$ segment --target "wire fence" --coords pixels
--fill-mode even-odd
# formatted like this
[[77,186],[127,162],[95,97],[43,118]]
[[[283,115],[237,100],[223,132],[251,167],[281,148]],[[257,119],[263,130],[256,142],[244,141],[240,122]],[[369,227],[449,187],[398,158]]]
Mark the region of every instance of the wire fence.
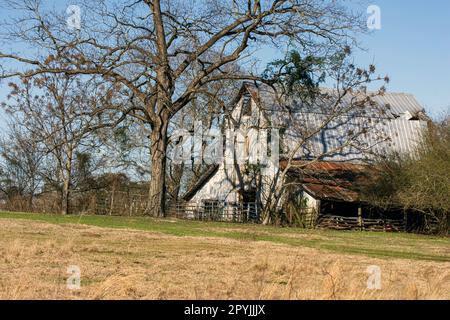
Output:
[[[151,212],[151,207],[147,211],[148,201],[148,194],[121,191],[97,190],[93,192],[83,192],[75,191],[71,193],[69,208],[69,214],[74,214],[118,216],[143,216]],[[303,211],[305,222],[302,226],[308,228],[317,228],[341,230],[355,230],[397,232],[407,231],[435,233],[438,228],[438,223],[436,219],[428,218],[415,214],[409,214],[407,219],[373,219],[332,215],[317,215]],[[216,221],[240,223],[261,223],[261,207],[255,202],[244,203],[228,202],[213,200],[204,200],[200,203],[184,202],[169,203],[166,208],[166,216],[181,219],[208,221]],[[18,196],[0,199],[0,211],[61,214],[61,195],[56,192],[47,192],[33,198]]]
[[180,202],[170,205],[167,211],[168,215],[175,218],[195,220],[208,221],[234,222],[241,223],[256,223],[260,222],[260,212],[258,204],[253,202],[247,203],[241,203],[217,201],[205,201],[198,203]]
[[[72,191],[69,203],[69,214],[76,214],[101,215],[120,216],[141,216],[145,214],[147,206],[147,201],[148,197],[144,194],[138,194],[130,192],[116,191],[97,190],[94,192],[86,192]],[[32,199],[25,197],[17,196],[7,199],[3,199],[0,203],[0,209],[6,211],[44,213],[51,213],[56,214],[61,213],[62,209],[61,197],[58,192],[47,192],[36,196]]]
[[[80,215],[78,214],[93,215],[124,216],[143,216],[147,213],[148,197],[146,194],[137,194],[132,192],[116,191],[98,190],[94,192],[84,192],[72,191],[69,204],[69,214]],[[166,213],[168,217],[172,217],[183,219],[207,221],[219,221],[245,223],[257,223],[260,219],[260,210],[257,203],[241,203],[217,201],[204,201],[200,203],[178,202],[168,204],[166,208]],[[35,197],[31,199],[19,196],[8,199],[3,199],[0,203],[0,210],[18,212],[45,213],[59,214],[62,211],[61,198],[60,194],[56,192],[48,192]]]

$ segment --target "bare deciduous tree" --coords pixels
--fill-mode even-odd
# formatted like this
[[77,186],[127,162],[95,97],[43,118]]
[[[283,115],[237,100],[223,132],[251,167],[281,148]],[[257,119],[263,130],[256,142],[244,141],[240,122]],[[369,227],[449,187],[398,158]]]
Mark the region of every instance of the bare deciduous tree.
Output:
[[[214,0],[184,1],[137,0],[127,1],[83,1],[81,6],[82,18],[81,29],[69,30],[65,16],[49,10],[38,0],[3,0],[9,7],[21,11],[18,18],[13,18],[9,26],[1,26],[8,31],[5,41],[21,41],[41,49],[32,54],[26,55],[0,50],[1,71],[0,78],[55,73],[69,75],[99,75],[106,81],[119,84],[132,103],[125,106],[117,106],[118,112],[135,117],[151,128],[151,175],[148,210],[156,216],[164,215],[164,206],[166,167],[167,134],[171,119],[194,99],[206,84],[226,79],[241,80],[261,80],[249,69],[244,73],[236,74],[229,64],[240,60],[243,65],[255,60],[252,56],[257,48],[265,44],[270,44],[279,49],[297,45],[304,52],[328,54],[347,45],[354,40],[349,36],[365,27],[361,16],[344,6],[345,1],[287,0],[218,1]],[[53,67],[45,61],[50,56],[63,62],[60,67]],[[15,69],[10,66],[10,61],[23,66]]]
[[47,185],[51,185],[61,193],[61,214],[68,214],[70,195],[73,188],[76,152],[86,152],[93,146],[94,136],[88,136],[92,127],[97,126],[98,118],[90,116],[99,104],[99,97],[104,95],[94,91],[96,87],[88,82],[84,82],[77,78],[61,74],[43,74],[32,78],[24,78],[20,84],[10,83],[11,91],[8,102],[3,105],[21,131],[26,132],[30,144],[37,144],[46,156],[47,165],[46,169],[34,173],[42,178]]
[[38,143],[17,126],[11,125],[9,129],[9,133],[7,137],[3,137],[0,141],[0,154],[1,158],[0,169],[0,191],[7,196],[8,204],[20,199],[14,197],[19,197],[27,199],[27,204],[26,208],[11,208],[17,210],[33,210],[33,201],[42,184],[42,178],[40,174],[42,167],[42,162],[45,155]]

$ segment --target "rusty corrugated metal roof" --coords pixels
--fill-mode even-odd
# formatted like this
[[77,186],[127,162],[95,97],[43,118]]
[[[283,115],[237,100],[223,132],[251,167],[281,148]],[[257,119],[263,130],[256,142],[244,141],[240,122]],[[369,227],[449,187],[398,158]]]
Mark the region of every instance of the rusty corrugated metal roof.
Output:
[[315,184],[303,184],[303,189],[307,192],[312,196],[317,199],[324,200],[328,200],[350,202],[359,202],[359,193],[339,186],[335,186]]
[[[349,171],[361,173],[361,172],[365,172],[368,170],[369,166],[361,164],[358,164],[347,162],[318,161],[293,160],[290,165],[294,168],[301,168],[305,170],[322,171],[326,171],[330,172],[335,171]],[[285,169],[289,160],[283,159],[280,162],[280,168]]]
[[[317,199],[324,200],[351,202],[356,202],[361,201],[360,191],[377,173],[376,169],[371,166],[358,164],[338,162],[322,161],[306,162],[308,161],[293,161],[291,167],[288,172],[290,178],[300,183],[303,189],[312,196]],[[285,170],[287,166],[287,160],[280,160],[280,167]]]

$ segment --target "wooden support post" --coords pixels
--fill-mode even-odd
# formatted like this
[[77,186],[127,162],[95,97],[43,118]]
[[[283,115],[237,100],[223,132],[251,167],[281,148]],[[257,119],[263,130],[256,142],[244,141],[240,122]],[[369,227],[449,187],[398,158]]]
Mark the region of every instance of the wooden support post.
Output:
[[361,231],[363,230],[363,223],[362,212],[362,208],[360,204],[358,207],[358,224]]
[[317,200],[317,207],[315,208],[315,212],[313,212],[314,216],[312,218],[312,228],[316,229],[315,228],[317,227],[318,223],[317,223],[319,218],[321,214],[321,208],[322,204],[321,200]]
[[409,229],[407,228],[408,226],[408,213],[405,209],[404,211],[403,226],[403,230],[401,230],[405,232]]

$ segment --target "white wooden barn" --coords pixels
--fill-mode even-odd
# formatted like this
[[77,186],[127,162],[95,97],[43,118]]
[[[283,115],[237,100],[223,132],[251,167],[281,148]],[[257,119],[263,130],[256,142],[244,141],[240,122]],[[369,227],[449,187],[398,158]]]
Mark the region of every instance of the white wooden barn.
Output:
[[[225,120],[225,129],[234,134],[226,134],[227,146],[233,145],[237,154],[241,156],[238,162],[232,148],[225,148],[225,156],[220,164],[213,165],[183,197],[189,203],[199,205],[206,202],[229,203],[242,203],[260,201],[262,205],[270,194],[266,189],[285,167],[289,158],[293,167],[300,164],[303,169],[308,162],[317,165],[310,170],[331,176],[344,172],[353,176],[379,157],[394,153],[410,155],[414,153],[424,131],[427,127],[428,120],[421,106],[412,95],[401,93],[387,93],[373,97],[369,107],[361,111],[356,107],[364,97],[356,98],[352,95],[342,96],[338,105],[333,100],[333,94],[324,94],[322,99],[316,99],[313,105],[298,102],[294,99],[285,99],[281,103],[274,91],[269,87],[244,84],[233,104]],[[312,179],[313,173],[308,181],[302,183],[302,196],[306,201],[308,210],[320,213],[323,201],[330,201],[344,203],[359,203],[358,191],[351,187],[360,182],[331,179]],[[257,182],[249,172],[249,163],[259,163],[262,175]],[[261,147],[261,141],[267,141],[267,145]],[[355,108],[346,108],[351,104],[355,104]]]

